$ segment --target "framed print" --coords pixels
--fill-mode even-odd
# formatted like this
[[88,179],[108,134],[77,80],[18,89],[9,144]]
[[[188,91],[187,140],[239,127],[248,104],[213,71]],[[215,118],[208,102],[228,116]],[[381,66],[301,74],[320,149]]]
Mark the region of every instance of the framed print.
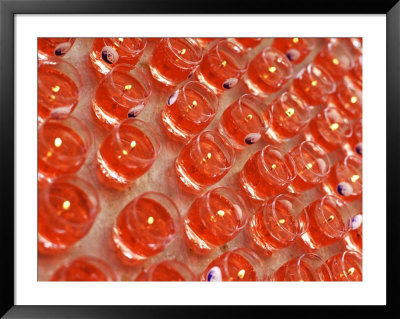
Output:
[[1,1],[1,134],[3,193],[2,309],[5,318],[36,317],[93,317],[100,318],[222,315],[226,312],[242,316],[263,305],[275,316],[287,313],[304,316],[314,309],[344,316],[373,312],[382,317],[391,317],[399,312],[395,302],[394,248],[398,241],[393,229],[396,225],[394,200],[397,151],[399,89],[399,6],[398,2],[352,1],[342,7],[331,1],[324,3],[290,1],[284,5],[248,3],[244,6],[207,2],[190,6],[181,2],[135,1],[94,2],[90,1]]

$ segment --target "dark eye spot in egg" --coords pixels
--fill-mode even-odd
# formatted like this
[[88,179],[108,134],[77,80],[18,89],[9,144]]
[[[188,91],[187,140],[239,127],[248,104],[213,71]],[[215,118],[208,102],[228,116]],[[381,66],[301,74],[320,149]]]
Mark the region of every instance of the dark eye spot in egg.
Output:
[[219,267],[215,266],[212,268],[211,268],[207,274],[207,281],[222,281],[222,276],[221,269]]
[[55,49],[54,54],[57,56],[61,56],[68,52],[71,46],[71,43],[67,42],[66,42],[59,44]]
[[235,86],[238,82],[238,79],[236,78],[229,78],[231,79],[227,79],[223,84],[223,87],[226,89],[230,89]]
[[175,101],[176,101],[179,94],[179,91],[175,91],[169,98],[167,102],[167,103],[169,106],[175,103]]
[[101,54],[102,58],[105,62],[109,64],[113,64],[117,62],[119,58],[119,56],[116,50],[114,50],[114,48],[110,46],[106,46],[102,49]]
[[256,143],[261,137],[262,136],[258,133],[251,133],[247,135],[244,140],[246,144],[250,145]]
[[340,195],[345,196],[349,196],[353,193],[353,189],[351,185],[349,183],[345,182],[340,182],[337,186],[337,191]]
[[55,55],[59,56],[64,55],[64,52],[63,54],[62,49],[59,49],[55,50]]
[[357,144],[355,148],[357,153],[361,155],[362,155],[362,144],[360,143],[358,144]]
[[298,51],[294,49],[291,49],[286,52],[286,57],[291,61],[296,61],[300,56],[300,55],[299,51]]
[[108,55],[106,51],[103,51],[102,54],[102,58],[106,63],[110,64],[114,63],[113,62],[109,60]]

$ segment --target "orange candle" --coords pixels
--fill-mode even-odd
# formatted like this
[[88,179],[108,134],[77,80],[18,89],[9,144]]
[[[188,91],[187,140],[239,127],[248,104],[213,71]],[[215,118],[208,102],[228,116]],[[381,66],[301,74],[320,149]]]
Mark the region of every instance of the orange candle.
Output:
[[152,92],[151,87],[146,75],[139,69],[135,69],[134,66],[126,64],[118,64],[101,80],[91,101],[91,106],[96,118],[108,128],[115,126],[125,119],[137,117],[144,108],[148,101]]
[[38,75],[38,119],[40,123],[52,114],[68,114],[72,112],[78,103],[83,86],[83,81],[79,72],[73,65],[60,58],[56,58],[39,62]]
[[221,94],[226,90],[233,88],[238,83],[248,66],[248,61],[247,54],[236,44],[228,40],[221,40],[216,43],[205,55],[196,72],[197,78],[203,83],[204,83],[217,94]]
[[116,276],[114,272],[110,266],[103,261],[97,258],[89,256],[82,256],[75,259],[67,264],[62,266],[55,271],[50,280],[53,281],[117,281]]
[[300,96],[310,107],[317,107],[326,102],[328,96],[336,90],[336,86],[335,82],[332,77],[325,68],[320,65],[312,63],[302,69],[296,76],[293,80],[290,90],[294,92]]
[[226,175],[233,165],[235,160],[235,152],[229,141],[219,133],[214,131],[206,131],[192,139],[186,144],[175,161],[175,168],[179,183],[187,192],[197,193],[216,183]]
[[332,273],[333,281],[362,281],[362,255],[355,251],[345,251],[331,257],[325,261],[331,272]]
[[170,96],[164,109],[162,112],[162,123],[164,128],[169,136],[180,141],[186,141],[195,136],[205,129],[212,121],[218,109],[218,99],[214,92],[205,85],[197,81],[190,81],[185,84]]
[[293,149],[290,153],[295,161],[298,173],[296,177],[290,186],[293,191],[297,193],[300,193],[319,185],[329,173],[331,168],[330,160],[326,152],[316,143],[308,141],[304,141],[298,146]]
[[165,260],[155,264],[144,270],[136,277],[135,281],[195,281],[195,276],[190,269],[186,265],[181,262],[177,260]]
[[335,81],[340,81],[344,76],[353,66],[353,57],[348,47],[341,41],[336,41],[327,43],[317,56],[314,59],[313,63],[323,66],[329,73]]
[[349,232],[351,223],[351,217],[349,209],[345,202],[335,196],[327,195],[309,205],[307,209],[309,218],[309,227],[306,233],[302,237],[303,243],[303,247],[308,250],[313,251],[318,249],[335,243],[341,240]]
[[291,245],[307,231],[308,227],[308,218],[305,206],[301,201],[292,195],[285,194],[281,194],[270,200],[264,203],[254,214],[249,221],[247,226],[246,231],[253,249],[265,255],[270,255],[275,252]]
[[361,197],[362,195],[362,159],[358,156],[353,155],[349,155],[334,165],[324,185],[325,190],[330,194],[332,193],[341,198],[347,202],[351,202]]
[[71,175],[67,175],[56,179],[45,188],[40,190],[38,200],[38,250],[40,254],[50,255],[63,252],[79,241],[89,232],[100,209],[99,201],[97,193],[93,187],[77,176]]
[[264,268],[257,254],[251,250],[246,248],[239,248],[221,255],[212,261],[207,267],[201,276],[201,281],[264,281],[266,277]]
[[286,54],[287,57],[291,62],[294,65],[300,64],[309,54],[315,46],[315,42],[316,42],[314,38],[298,38],[275,38],[271,46],[277,49]]
[[147,41],[145,38],[96,38],[93,43],[89,56],[91,65],[98,76],[102,76],[110,72],[113,67],[118,64],[128,64],[134,66],[136,65],[143,53],[146,47]]
[[293,74],[293,68],[291,63],[288,59],[285,54],[275,48],[267,47],[251,61],[248,70],[244,79],[250,93],[258,96],[267,97],[271,94],[281,89],[284,84],[286,84]]
[[80,169],[85,162],[93,139],[92,135],[88,128],[79,120],[73,116],[59,114],[61,115],[55,115],[49,118],[39,127],[38,134],[38,172],[39,180],[46,180],[50,182],[53,178],[57,176],[75,173]]
[[208,254],[218,247],[227,243],[237,236],[247,223],[247,218],[248,214],[246,205],[241,197],[228,188],[224,187],[218,187],[197,198],[190,207],[184,219],[185,235],[185,239],[189,247],[197,254]]
[[287,188],[297,175],[297,170],[292,156],[288,153],[284,154],[278,149],[269,145],[252,155],[246,163],[240,173],[240,183],[242,187],[246,192],[249,197],[258,200],[266,200],[283,192]]
[[223,135],[228,138],[234,147],[239,150],[243,149],[259,141],[264,133],[265,135],[272,123],[270,110],[266,108],[266,106],[260,99],[249,94],[245,94],[226,108],[221,117],[218,127],[219,132]]
[[127,119],[123,121],[110,132],[99,147],[97,155],[97,174],[100,180],[106,185],[116,188],[125,188],[130,186],[133,181],[143,175],[150,169],[160,152],[160,143],[158,135],[149,123],[136,119]]
[[137,197],[129,203],[124,208],[117,217],[112,232],[112,241],[118,256],[123,263],[129,265],[135,265],[138,263],[143,262],[165,250],[168,245],[172,242],[179,232],[180,222],[180,215],[178,210],[174,203],[165,195],[157,192],[147,192]]
[[362,92],[351,80],[347,80],[338,85],[335,93],[331,95],[328,101],[328,105],[333,105],[339,108],[345,113],[348,118],[353,120],[362,118]]
[[317,114],[309,124],[307,128],[304,132],[304,136],[306,140],[311,140],[320,145],[325,151],[329,152],[339,148],[352,136],[352,126],[346,115],[338,108],[334,106],[329,106]]
[[299,257],[294,258],[287,262],[283,265],[276,271],[272,277],[272,281],[332,281],[333,278],[330,270],[326,263],[317,255],[313,254],[304,254]]
[[269,129],[264,131],[263,137],[268,144],[276,145],[280,145],[287,142],[299,134],[308,124],[311,118],[309,107],[301,97],[295,93],[291,92],[284,92],[269,105],[269,109],[271,113],[271,125]]
[[154,50],[149,63],[149,68],[154,79],[167,86],[177,86],[191,76],[203,58],[203,52],[202,48],[195,38],[162,38],[158,43]]

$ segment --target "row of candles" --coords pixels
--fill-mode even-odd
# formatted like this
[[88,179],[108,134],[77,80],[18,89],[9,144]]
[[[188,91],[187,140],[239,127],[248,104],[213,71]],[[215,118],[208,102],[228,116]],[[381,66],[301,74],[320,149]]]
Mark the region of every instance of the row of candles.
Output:
[[[135,277],[129,280],[136,281],[260,281],[362,281],[362,255],[356,251],[346,251],[332,256],[325,261],[315,254],[307,253],[290,260],[277,269],[270,278],[266,275],[259,257],[251,249],[239,248],[221,255],[211,262],[200,276],[196,276],[184,263],[174,259],[158,262],[145,269]],[[81,256],[56,270],[52,276],[50,281],[116,281],[117,277],[111,267],[101,260],[90,256]]]
[[[218,124],[218,131],[202,131],[210,121],[210,116],[205,116],[205,124],[195,126],[202,116],[192,116],[192,122],[181,120],[181,113],[197,112],[200,102],[193,101],[188,105],[186,94],[182,98],[186,111],[169,98],[163,113],[163,123],[171,124],[182,137],[184,128],[191,129],[193,137],[184,147],[176,162],[176,170],[183,187],[192,192],[198,192],[215,183],[225,176],[235,162],[235,149],[240,150],[256,142],[264,137],[269,146],[249,159],[244,168],[242,180],[251,197],[264,200],[273,191],[278,191],[292,182],[298,176],[313,186],[329,173],[330,167],[325,152],[333,151],[347,142],[349,156],[362,154],[362,123],[360,119],[352,124],[339,107],[330,104],[320,112],[310,121],[309,108],[299,96],[290,92],[285,92],[268,106],[256,97],[246,94],[242,96],[225,110]],[[117,187],[126,187],[150,168],[160,153],[161,146],[159,137],[151,124],[137,119],[125,119],[114,127],[98,149],[99,176],[104,182]],[[61,113],[52,115],[41,124],[39,130],[39,174],[42,181],[64,174],[75,173],[83,165],[91,145],[92,137],[86,125],[73,116]],[[267,175],[283,178],[277,183],[280,188],[261,190],[254,187],[251,174],[259,170],[261,164]],[[310,142],[302,144],[289,154],[284,154],[276,147],[301,134]],[[181,89],[187,92],[189,86],[201,86],[200,82],[189,82]],[[285,166],[289,176],[279,176],[279,166]],[[298,179],[293,185],[296,189],[308,187]],[[271,157],[276,157],[272,172],[268,162]],[[178,120],[172,124],[170,115],[175,113]],[[269,179],[265,174],[257,174],[257,178]],[[293,156],[299,158],[294,164]],[[356,161],[345,160],[345,164]],[[350,189],[348,182],[344,188]],[[305,157],[310,158],[307,164]],[[193,134],[194,129],[200,131]]]
[[[275,39],[271,47],[267,47],[249,63],[246,50],[234,41],[220,40],[203,56],[201,45],[194,39],[160,39],[149,60],[149,69],[153,77],[166,86],[176,87],[190,79],[196,79],[202,84],[183,86],[172,95],[163,116],[166,128],[178,138],[186,140],[204,130],[212,119],[218,109],[218,97],[225,91],[230,89],[243,79],[250,93],[262,98],[280,90],[293,76],[293,67],[304,59],[313,47],[314,41],[296,38],[290,39]],[[135,67],[144,49],[143,39],[120,39],[95,39],[90,55],[90,60],[101,80],[95,95],[92,100],[92,108],[98,119],[106,125],[115,126],[124,119],[138,116],[145,106],[151,94],[151,86],[145,74]],[[360,54],[355,60],[345,41],[336,40],[328,43],[315,58],[313,62],[296,76],[290,91],[297,94],[300,103],[304,101],[311,108],[321,105],[328,96],[336,90],[336,82],[345,79],[330,102],[340,108],[351,118],[358,117],[361,110],[362,63]],[[78,102],[83,83],[79,71],[65,60],[48,58],[40,61],[39,72],[39,117],[40,121],[55,113],[71,113]],[[123,59],[121,50],[130,44],[130,53],[139,46],[138,40],[142,51],[133,59]],[[184,120],[197,127],[190,130],[184,125],[173,126],[179,120]],[[115,61],[109,55],[100,52],[109,49],[115,51],[115,56],[122,56]],[[297,59],[293,59],[293,51],[302,52]]]
[[[186,143],[175,163],[176,172],[181,185],[187,191],[198,194],[222,179],[233,165],[236,153],[261,139],[269,144],[249,158],[241,171],[239,180],[245,195],[265,203],[250,217],[242,197],[228,188],[216,188],[197,198],[181,221],[175,204],[161,193],[146,193],[133,200],[119,213],[112,230],[113,243],[124,264],[135,265],[163,251],[180,233],[181,227],[186,242],[197,254],[207,254],[231,240],[245,227],[252,249],[241,249],[226,253],[210,264],[202,276],[202,280],[267,280],[255,252],[267,255],[301,241],[309,253],[282,266],[270,280],[338,280],[328,265],[342,263],[345,271],[340,273],[341,280],[361,280],[360,254],[352,251],[324,262],[312,252],[340,240],[350,233],[355,248],[361,251],[361,215],[351,217],[346,203],[362,196],[361,164],[362,144],[361,107],[361,54],[351,59],[344,48],[358,49],[357,45],[335,41],[329,42],[313,61],[296,76],[289,89],[267,106],[262,98],[280,89],[293,75],[293,65],[302,61],[313,48],[313,40],[295,38],[277,40],[248,64],[246,50],[252,48],[238,39],[231,41],[221,40],[203,56],[201,52],[201,42],[193,39],[161,39],[155,49],[149,64],[152,76],[163,84],[176,86],[185,81],[169,98],[162,113],[162,121],[168,136]],[[81,121],[70,114],[78,102],[81,80],[78,70],[64,60],[45,59],[39,66],[39,180],[42,184],[39,196],[39,253],[53,254],[65,251],[89,232],[99,210],[99,201],[95,189],[75,175],[84,163],[92,140],[91,133]],[[128,186],[150,168],[160,152],[160,139],[150,124],[135,118],[145,106],[151,93],[151,87],[143,72],[132,67],[140,58],[140,50],[125,52],[126,47],[145,46],[145,39],[95,39],[90,55],[93,66],[102,78],[92,100],[92,109],[97,119],[111,130],[97,151],[98,178],[108,186],[120,188]],[[217,131],[204,131],[213,119],[218,108],[219,95],[234,86],[242,78],[250,91],[227,107],[220,120]],[[166,261],[151,267],[137,278],[148,281],[155,274],[175,273],[170,269],[186,267],[177,261]],[[318,185],[322,185],[328,194],[307,207],[294,195]],[[96,269],[95,278],[112,278],[97,270],[109,268],[94,266],[102,263],[85,256],[56,273],[53,278],[64,280],[69,268],[88,263]],[[346,143],[347,157],[332,167],[327,154]],[[301,133],[305,140],[286,154],[277,147]],[[311,120],[311,111],[322,104],[328,105]],[[176,274],[191,274],[190,270],[177,270]],[[190,81],[194,74],[198,81]]]
[[[264,202],[251,216],[242,197],[231,189],[226,187],[217,187],[205,193],[194,201],[182,219],[176,205],[164,193],[148,192],[137,197],[126,205],[118,215],[110,232],[112,245],[120,261],[127,266],[139,266],[162,252],[166,251],[183,238],[189,248],[196,254],[207,255],[233,239],[244,229],[250,249],[244,249],[246,257],[250,254],[250,265],[254,268],[258,267],[263,271],[258,255],[266,257],[297,243],[311,260],[320,258],[315,253],[320,249],[341,241],[346,237],[350,244],[349,256],[359,258],[362,247],[361,229],[362,215],[352,216],[345,202],[335,196],[327,195],[315,201],[306,207],[297,197],[291,194],[281,194]],[[93,188],[83,180],[73,175],[58,178],[48,187],[41,191],[39,198],[39,254],[52,255],[64,252],[86,235],[90,229],[99,211],[99,201]],[[265,275],[246,278],[243,280],[266,280]],[[355,280],[359,280],[362,268],[358,268],[356,275]],[[206,272],[216,268],[214,261]],[[316,276],[308,280],[319,280]],[[247,265],[249,261],[242,261]]]

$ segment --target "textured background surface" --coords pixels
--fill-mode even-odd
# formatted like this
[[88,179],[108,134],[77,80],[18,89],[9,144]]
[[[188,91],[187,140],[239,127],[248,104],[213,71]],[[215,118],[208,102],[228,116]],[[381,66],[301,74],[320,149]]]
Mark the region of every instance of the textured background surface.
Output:
[[[94,136],[94,141],[87,160],[85,164],[77,174],[92,184],[98,191],[101,203],[101,211],[88,235],[77,243],[67,252],[58,256],[49,257],[39,256],[38,275],[38,280],[49,280],[53,272],[60,266],[81,255],[88,255],[100,258],[107,262],[114,268],[119,280],[129,280],[135,277],[142,269],[155,262],[169,258],[175,258],[189,265],[195,274],[199,275],[213,259],[224,252],[235,248],[248,246],[246,237],[243,231],[231,242],[205,257],[196,256],[186,247],[182,240],[173,242],[165,251],[152,258],[142,265],[135,267],[127,267],[122,265],[117,258],[110,244],[110,236],[113,223],[118,214],[125,205],[137,196],[146,191],[156,191],[164,193],[176,203],[182,216],[184,215],[196,196],[184,192],[179,188],[173,164],[183,145],[169,140],[160,126],[161,112],[174,89],[165,90],[153,81],[153,92],[148,104],[138,118],[153,123],[161,138],[162,144],[161,153],[150,170],[134,182],[130,189],[123,191],[112,190],[102,185],[98,180],[95,174],[95,154],[107,131],[96,123],[90,107],[90,101],[99,81],[90,65],[89,54],[93,39],[81,38],[76,40],[70,51],[65,55],[64,59],[72,63],[81,71],[84,82],[84,87],[79,103],[72,114],[84,121],[92,131]],[[238,174],[246,161],[251,155],[266,145],[262,140],[242,151],[237,153],[236,161],[229,173],[218,183],[211,187],[222,186],[228,186],[239,191]],[[301,249],[294,245],[276,253],[270,257],[262,258],[267,274],[271,275],[277,268],[288,260],[301,254]],[[244,84],[240,82],[237,86],[226,92],[220,99],[220,105],[216,116],[207,129],[215,128],[223,111],[235,100],[246,92]],[[154,48],[155,41],[149,40],[146,49],[137,66],[149,74],[147,62]],[[301,198],[306,205],[322,196],[321,188],[317,187],[302,194]],[[322,249],[317,253],[325,259],[343,249],[343,243],[338,243]],[[323,40],[319,39],[314,50],[306,60],[295,68],[294,76],[305,65],[312,60],[323,44]],[[250,59],[272,42],[272,38],[265,39],[261,44],[249,53]],[[332,165],[341,159],[344,154],[340,151],[329,153]],[[288,143],[282,146],[282,150],[289,150],[300,142],[300,138],[295,138]],[[355,214],[361,210],[361,200],[357,200],[350,205],[351,211]],[[279,91],[264,100],[268,103],[281,93],[287,89],[291,81]],[[249,213],[254,213],[259,204],[247,201]],[[313,116],[319,109],[313,111]]]

